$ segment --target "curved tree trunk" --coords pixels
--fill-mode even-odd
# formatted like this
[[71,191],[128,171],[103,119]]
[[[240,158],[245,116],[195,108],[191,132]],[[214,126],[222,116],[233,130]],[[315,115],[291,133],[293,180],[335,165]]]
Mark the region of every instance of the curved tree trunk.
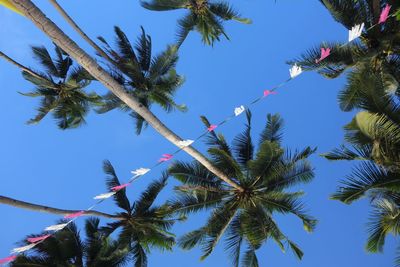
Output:
[[87,41],[96,51],[99,55],[106,59],[110,62],[116,65],[115,61],[111,58],[100,47],[84,32],[58,3],[56,0],[48,0],[64,18],[80,35],[83,39]]
[[[91,57],[63,32],[39,9],[29,0],[10,0],[16,7],[40,29],[56,44],[72,57],[94,77],[137,113],[145,119],[152,127],[173,144],[180,148],[179,143],[182,139],[168,128],[151,112],[125,91],[124,87],[117,82]],[[244,191],[238,184],[233,181],[224,173],[213,165],[207,158],[194,148],[189,146],[181,149],[198,161],[211,172],[230,185],[240,191]]]
[[[55,208],[36,204],[26,202],[18,200],[3,196],[0,196],[0,204],[3,204],[15,207],[34,211],[54,214],[61,215],[67,215],[76,213],[82,211],[80,210],[68,210]],[[89,210],[91,211],[85,211],[85,213],[81,216],[95,216],[113,219],[120,220],[125,220],[125,218],[120,216],[114,215],[109,214],[93,210]]]

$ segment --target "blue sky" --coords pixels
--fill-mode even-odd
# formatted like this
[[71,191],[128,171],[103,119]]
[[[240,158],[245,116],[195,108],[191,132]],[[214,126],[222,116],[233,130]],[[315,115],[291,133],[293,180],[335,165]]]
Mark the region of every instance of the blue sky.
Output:
[[[63,208],[80,209],[91,206],[93,196],[106,190],[101,166],[104,159],[110,159],[122,180],[130,179],[130,170],[151,165],[164,153],[172,152],[175,148],[149,127],[141,136],[135,136],[132,122],[128,115],[117,111],[103,115],[89,114],[86,125],[76,130],[60,131],[50,116],[35,126],[26,125],[25,121],[34,116],[38,101],[19,95],[17,91],[27,92],[33,87],[22,79],[19,70],[0,60],[0,84],[2,90],[0,120],[3,126],[0,135],[1,158],[0,194],[26,201]],[[181,49],[177,71],[186,77],[186,82],[177,95],[177,102],[187,104],[189,112],[167,114],[157,108],[152,109],[162,121],[184,138],[194,138],[204,130],[198,116],[205,115],[212,121],[218,121],[232,113],[234,107],[249,102],[261,94],[263,90],[279,83],[288,77],[288,68],[285,61],[296,57],[308,48],[323,41],[347,40],[347,31],[333,20],[317,0],[296,1],[285,0],[243,0],[233,4],[245,16],[253,20],[253,25],[243,25],[233,22],[225,24],[231,41],[224,40],[213,47],[203,46],[197,33],[191,33]],[[305,254],[302,261],[297,261],[291,252],[282,253],[275,244],[268,243],[258,251],[260,266],[355,267],[392,266],[395,247],[394,238],[388,237],[384,254],[369,254],[364,249],[369,208],[367,199],[349,206],[330,200],[329,195],[335,190],[339,180],[351,172],[352,164],[328,162],[317,155],[341,144],[343,139],[343,125],[350,121],[353,114],[340,112],[337,103],[337,94],[345,79],[327,80],[314,73],[306,73],[280,90],[278,94],[253,107],[253,136],[258,135],[264,125],[267,113],[280,113],[285,121],[285,145],[294,149],[309,146],[318,147],[318,153],[311,158],[317,174],[312,183],[300,188],[306,192],[305,200],[310,211],[320,221],[315,233],[309,234],[304,232],[300,221],[290,215],[278,218],[284,231],[301,246]],[[60,0],[60,3],[91,37],[101,35],[112,41],[114,24],[120,26],[134,42],[140,31],[141,24],[152,37],[153,51],[158,52],[174,41],[175,22],[184,12],[151,12],[140,7],[138,1],[128,0],[101,1]],[[25,18],[0,7],[0,50],[26,65],[37,66],[31,56],[30,45],[45,45],[52,50],[50,41]],[[0,205],[1,222],[0,257],[7,256],[14,245],[28,234],[37,233],[57,220],[58,216],[37,213]],[[148,266],[230,266],[221,244],[207,260],[199,262],[200,250],[184,251],[177,248],[171,253],[152,252]],[[46,1],[35,1],[42,10],[88,51],[92,51],[62,19]],[[159,178],[162,168],[158,168],[127,189],[131,200],[153,179]],[[230,140],[243,129],[244,115],[218,129]],[[200,226],[208,214],[201,213],[174,228],[178,235]],[[169,197],[176,182],[171,179],[168,187],[161,196],[160,202]],[[114,212],[115,208],[110,200],[99,207],[101,211]],[[105,91],[101,84],[95,83],[89,88],[100,93]],[[199,141],[194,146],[203,152],[207,148]],[[176,159],[190,160],[189,156],[180,153]]]

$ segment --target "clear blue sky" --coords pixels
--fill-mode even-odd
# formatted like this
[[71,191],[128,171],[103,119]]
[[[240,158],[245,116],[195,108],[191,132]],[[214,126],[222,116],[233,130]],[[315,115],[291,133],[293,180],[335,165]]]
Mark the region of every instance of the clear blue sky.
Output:
[[[32,117],[38,104],[36,100],[19,95],[17,91],[27,92],[33,86],[22,79],[19,70],[0,60],[0,84],[2,96],[0,100],[2,129],[0,133],[1,161],[0,194],[26,201],[64,208],[81,209],[91,205],[93,196],[105,190],[102,160],[110,159],[122,180],[130,179],[130,170],[151,165],[164,153],[174,151],[174,147],[149,127],[141,136],[135,136],[131,119],[126,114],[116,111],[103,115],[90,114],[87,125],[76,130],[60,131],[50,116],[34,127],[24,123]],[[192,33],[181,48],[178,71],[186,76],[187,81],[177,95],[177,102],[188,104],[188,113],[167,114],[156,108],[152,109],[167,125],[185,138],[194,138],[204,129],[198,117],[204,114],[214,122],[232,113],[234,107],[252,100],[270,86],[279,83],[288,77],[288,67],[284,62],[322,41],[347,40],[347,31],[335,22],[317,0],[244,0],[232,2],[241,13],[254,21],[252,25],[242,25],[234,22],[228,23],[226,29],[232,40],[217,43],[214,48],[203,46],[197,33]],[[369,209],[367,199],[348,206],[328,199],[342,177],[350,173],[352,165],[347,163],[330,163],[316,155],[311,159],[317,171],[315,181],[303,188],[306,193],[305,200],[310,211],[320,222],[314,234],[304,233],[300,220],[289,216],[278,218],[284,230],[306,252],[302,261],[297,261],[291,252],[283,254],[275,244],[267,244],[258,251],[260,266],[348,267],[361,266],[366,267],[393,266],[395,241],[390,237],[385,247],[385,254],[368,254],[363,250],[367,235],[365,230]],[[327,80],[314,73],[306,73],[282,89],[275,95],[253,108],[254,135],[258,135],[264,125],[267,113],[280,113],[286,121],[285,144],[292,148],[301,148],[308,145],[318,147],[318,153],[323,153],[341,144],[343,139],[342,126],[351,120],[352,114],[340,112],[337,103],[337,93],[344,83],[344,79]],[[175,22],[183,12],[151,12],[140,7],[137,0],[96,1],[60,0],[62,5],[91,37],[101,35],[112,41],[114,24],[120,26],[134,42],[142,24],[152,37],[154,51],[159,51],[174,40]],[[45,45],[51,49],[50,41],[27,20],[0,7],[0,49],[24,64],[34,67],[35,63],[31,56],[30,45]],[[4,257],[27,234],[40,232],[43,228],[54,223],[60,217],[0,206],[0,258]],[[148,266],[230,266],[221,244],[208,259],[201,264],[199,250],[183,251],[177,248],[171,253],[152,252]],[[45,0],[36,1],[36,3],[70,35],[91,51]],[[219,128],[230,140],[243,129],[244,119],[244,115]],[[152,179],[159,178],[161,167],[130,187],[128,194],[132,200]],[[176,233],[180,234],[200,226],[207,214],[198,214],[185,223],[175,227]],[[111,212],[116,209],[110,201],[100,206],[99,210]],[[175,182],[171,179],[167,190],[162,195],[160,202],[168,197]],[[90,88],[100,93],[105,91],[100,84],[94,83]],[[205,146],[199,141],[194,146],[204,152]],[[189,156],[179,153],[178,159],[190,160]]]

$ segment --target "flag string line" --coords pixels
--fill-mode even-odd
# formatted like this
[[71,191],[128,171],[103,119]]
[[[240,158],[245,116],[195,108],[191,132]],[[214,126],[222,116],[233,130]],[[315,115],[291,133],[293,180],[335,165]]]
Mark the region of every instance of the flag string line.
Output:
[[[252,106],[271,95],[276,94],[276,91],[289,83],[303,72],[301,67],[296,64],[290,69],[290,78],[273,87],[268,90],[264,90],[264,94],[245,105],[235,108],[234,113],[230,115],[218,123],[216,124],[211,124],[206,131],[193,140],[180,140],[181,144],[180,148],[170,154],[163,154],[163,157],[156,163],[149,168],[139,168],[131,173],[135,175],[124,184],[121,184],[112,188],[109,192],[93,197],[98,201],[86,209],[73,214],[64,215],[64,219],[70,219],[64,223],[50,226],[44,229],[48,232],[52,232],[45,235],[27,239],[31,244],[21,247],[13,249],[8,257],[0,259],[0,265],[8,263],[16,259],[16,255],[30,250],[43,242],[48,238],[54,235],[79,218],[86,212],[92,210],[106,200],[129,186],[135,181],[157,167],[172,159],[172,158],[186,147],[191,145],[232,119],[237,117]],[[356,25],[349,31],[349,41],[348,41],[337,48],[342,48],[350,44],[361,36],[363,31],[367,32],[379,25],[384,24],[388,18],[396,17],[395,13],[389,15],[389,13],[391,6],[387,4],[385,8],[382,10],[379,22],[364,30],[364,24]],[[316,60],[317,65],[318,64],[328,57],[335,53],[335,50],[330,54],[330,47],[326,48],[321,48],[321,58]],[[357,30],[356,36],[354,38],[354,31]],[[353,32],[353,38],[350,37]]]

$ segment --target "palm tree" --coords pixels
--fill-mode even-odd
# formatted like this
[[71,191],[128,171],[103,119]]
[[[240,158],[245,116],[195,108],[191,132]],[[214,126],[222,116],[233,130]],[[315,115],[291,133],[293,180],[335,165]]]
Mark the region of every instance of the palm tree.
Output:
[[[361,162],[346,179],[342,181],[342,185],[338,189],[335,194],[332,195],[332,199],[342,201],[343,203],[350,204],[357,200],[367,197],[372,204],[373,210],[368,230],[369,236],[366,247],[369,252],[381,252],[387,235],[391,233],[396,236],[400,233],[398,226],[400,222],[398,217],[400,200],[400,124],[395,122],[386,115],[364,111],[358,113],[352,121],[345,127],[346,133],[345,137],[350,146],[343,146],[328,153],[321,155],[330,160],[357,160]],[[396,266],[400,266],[400,254],[396,261]]]
[[[177,50],[175,46],[170,46],[158,56],[152,57],[152,42],[150,36],[146,34],[142,26],[142,33],[138,39],[134,49],[125,34],[119,27],[115,27],[116,38],[116,42],[118,46],[117,51],[113,50],[103,37],[98,38],[105,46],[105,51],[113,64],[112,69],[113,76],[121,85],[125,87],[126,92],[134,97],[145,107],[149,109],[154,102],[159,105],[168,112],[170,112],[175,109],[182,111],[186,111],[186,106],[176,104],[173,99],[175,93],[184,81],[183,77],[177,74],[175,68],[178,58]],[[98,109],[98,113],[104,113],[116,108],[130,112],[131,116],[136,120],[136,133],[140,134],[143,127],[147,125],[146,121],[139,114],[132,110],[122,101],[110,91],[104,98],[106,103]]]
[[38,109],[38,114],[32,119],[27,122],[30,124],[39,123],[48,113],[52,112],[53,117],[57,120],[58,127],[62,129],[75,128],[85,123],[85,118],[91,106],[98,106],[102,104],[101,97],[94,93],[86,93],[85,89],[94,78],[84,69],[80,67],[73,68],[73,60],[64,51],[55,45],[56,58],[52,59],[48,51],[45,47],[32,47],[33,53],[45,70],[45,73],[39,73],[37,74],[23,70],[22,74],[25,79],[35,85],[35,91],[27,93],[20,94],[31,97],[41,97],[40,107]]
[[[247,243],[247,248],[242,260],[242,266],[259,266],[255,252],[269,239],[274,240],[283,251],[286,245],[292,249],[298,258],[302,259],[303,253],[298,246],[283,233],[274,218],[275,213],[293,214],[302,220],[304,227],[307,231],[313,231],[317,221],[305,213],[303,204],[300,199],[304,192],[288,192],[287,189],[292,186],[310,182],[315,174],[307,159],[315,150],[308,147],[300,151],[291,152],[281,146],[283,120],[277,115],[268,115],[267,123],[260,137],[258,150],[256,153],[251,136],[251,113],[247,111],[247,123],[245,131],[235,138],[232,147],[228,145],[223,135],[212,133],[206,143],[210,146],[208,151],[214,164],[225,171],[228,176],[233,177],[238,184],[245,189],[241,192],[219,180],[210,172],[197,162],[186,163],[182,162],[175,162],[169,170],[170,174],[184,184],[176,188],[178,196],[169,203],[177,213],[184,214],[205,210],[213,210],[205,225],[197,230],[188,233],[178,240],[178,244],[185,249],[190,249],[197,245],[201,246],[203,253],[202,260],[210,255],[221,238],[225,235],[226,249],[230,252],[234,266],[239,266],[241,246]],[[203,117],[204,123],[209,126],[207,119]]]
[[202,0],[141,0],[141,4],[144,8],[157,11],[163,11],[181,9],[185,9],[189,11],[184,17],[178,20],[178,26],[179,28],[177,33],[178,41],[178,46],[180,46],[186,38],[190,31],[195,30],[201,34],[203,43],[207,45],[213,45],[215,41],[220,41],[220,36],[222,35],[229,40],[229,38],[225,32],[223,25],[223,21],[234,20],[247,24],[251,23],[251,19],[241,18],[239,13],[232,8],[228,3],[222,1]]
[[146,108],[136,99],[126,92],[125,88],[106,71],[89,55],[70,38],[39,9],[29,0],[8,0],[13,4],[57,45],[66,52],[73,58],[88,72],[97,80],[100,82],[133,110],[146,120],[146,122],[154,128],[158,132],[169,141],[190,155],[218,177],[240,191],[243,191],[243,189],[217,168],[201,153],[191,146],[181,148],[181,143],[182,139],[165,125],[151,112]]
[[[99,223],[99,219],[93,218],[88,218],[85,223],[85,227],[86,239],[82,239],[76,225],[72,222],[62,230],[47,238],[42,242],[37,244],[31,251],[29,255],[25,254],[21,254],[9,265],[12,267],[26,267],[30,266],[57,267],[63,266],[67,267],[81,267],[85,266],[98,267],[112,266],[113,267],[125,266],[130,260],[128,248],[122,246],[116,241],[104,235],[100,230]],[[38,235],[31,235],[27,238],[36,237]],[[27,241],[23,242],[28,245]]]
[[[162,178],[151,183],[145,191],[141,195],[138,200],[131,204],[126,195],[125,188],[114,195],[116,205],[124,211],[116,214],[125,219],[114,222],[108,223],[107,226],[102,228],[102,231],[109,235],[118,229],[118,241],[120,245],[128,247],[135,263],[135,267],[147,267],[147,255],[152,247],[163,250],[171,250],[175,242],[174,235],[168,231],[176,221],[185,219],[184,215],[176,219],[172,217],[172,210],[167,204],[161,205],[154,205],[154,202],[161,191],[166,185],[168,175],[164,174]],[[107,160],[104,164],[104,171],[108,174],[107,185],[110,190],[113,187],[120,185],[119,180],[112,165]]]
[[[349,30],[354,26],[364,23],[366,28],[370,28],[370,31],[365,31],[358,40],[348,44],[339,42],[323,43],[319,46],[309,50],[296,60],[289,62],[291,64],[296,63],[302,66],[306,70],[315,70],[327,78],[335,78],[339,76],[347,70],[350,70],[345,88],[339,93],[339,100],[340,106],[343,111],[349,111],[357,107],[355,103],[358,99],[360,92],[364,88],[359,86],[359,82],[373,72],[381,75],[387,90],[397,89],[400,79],[399,67],[400,65],[400,24],[396,21],[389,19],[385,22],[384,26],[380,25],[373,27],[372,26],[378,23],[381,10],[387,4],[391,4],[393,10],[400,8],[400,2],[393,0],[362,0],[358,1],[348,0],[319,0],[331,14],[335,20]],[[320,56],[320,47],[330,47],[333,51],[329,57],[318,63],[314,60]]]

